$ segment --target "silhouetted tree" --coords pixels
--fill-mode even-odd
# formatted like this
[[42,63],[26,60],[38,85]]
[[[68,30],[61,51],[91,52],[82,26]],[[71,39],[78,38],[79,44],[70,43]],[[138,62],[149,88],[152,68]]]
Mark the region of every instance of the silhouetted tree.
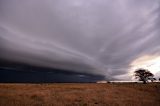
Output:
[[160,82],[160,77],[159,80]]
[[139,79],[139,81],[143,81],[143,84],[147,84],[145,83],[147,82],[149,77],[153,77],[154,75],[149,71],[145,69],[137,69],[137,71],[136,69],[134,73],[136,73],[134,75],[136,79]]

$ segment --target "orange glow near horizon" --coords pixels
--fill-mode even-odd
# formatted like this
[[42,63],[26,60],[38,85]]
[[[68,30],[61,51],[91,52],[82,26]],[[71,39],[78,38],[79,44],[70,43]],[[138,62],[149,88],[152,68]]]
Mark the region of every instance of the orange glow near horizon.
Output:
[[140,57],[135,60],[130,64],[131,68],[131,71],[130,71],[132,75],[133,73],[136,69],[143,68],[148,70],[154,74],[155,74],[160,71],[160,56],[158,55],[152,55],[154,56],[149,55],[145,55],[145,56]]

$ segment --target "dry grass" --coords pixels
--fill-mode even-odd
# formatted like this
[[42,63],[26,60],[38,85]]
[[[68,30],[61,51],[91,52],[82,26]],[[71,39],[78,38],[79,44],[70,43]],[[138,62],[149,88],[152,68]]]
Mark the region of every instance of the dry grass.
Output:
[[0,106],[160,106],[160,83],[144,84],[98,84],[90,83],[86,84],[68,83],[63,84],[61,83],[59,84],[0,84]]

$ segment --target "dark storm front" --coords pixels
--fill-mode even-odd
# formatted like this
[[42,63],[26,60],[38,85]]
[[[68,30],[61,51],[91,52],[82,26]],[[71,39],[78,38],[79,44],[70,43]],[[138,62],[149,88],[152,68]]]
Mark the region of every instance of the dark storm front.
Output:
[[0,82],[4,83],[5,82],[18,82],[35,83],[41,83],[58,82],[96,82],[98,80],[103,80],[104,78],[104,76],[98,75],[94,75],[82,73],[78,73],[66,70],[45,68],[43,67],[37,67],[23,64],[15,63],[14,62],[10,63],[6,62],[6,61],[2,63],[2,61],[1,60],[0,69]]

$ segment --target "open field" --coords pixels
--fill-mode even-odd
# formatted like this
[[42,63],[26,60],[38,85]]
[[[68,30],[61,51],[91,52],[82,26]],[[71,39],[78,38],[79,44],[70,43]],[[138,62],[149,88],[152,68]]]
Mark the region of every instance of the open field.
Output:
[[83,83],[63,83],[55,84],[57,83],[53,84],[0,84],[0,106],[160,106],[160,83],[140,84],[132,84],[103,84],[87,83],[81,84]]

